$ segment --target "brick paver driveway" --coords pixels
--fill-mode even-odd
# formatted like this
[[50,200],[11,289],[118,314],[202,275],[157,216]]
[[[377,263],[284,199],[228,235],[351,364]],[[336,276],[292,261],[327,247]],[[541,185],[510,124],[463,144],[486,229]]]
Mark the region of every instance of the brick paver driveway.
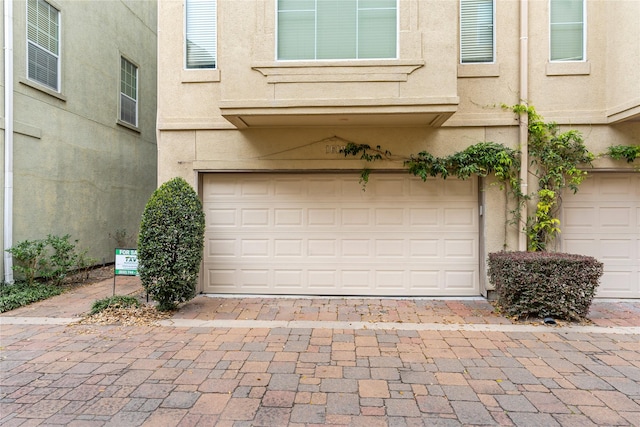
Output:
[[587,326],[551,327],[521,324],[450,323],[296,320],[231,319],[212,316],[177,316],[156,326],[107,326],[74,324],[71,320],[35,316],[1,316],[0,381],[0,424],[4,426],[32,425],[123,426],[300,426],[304,425],[385,426],[489,425],[552,426],[640,425],[640,329],[636,326]]

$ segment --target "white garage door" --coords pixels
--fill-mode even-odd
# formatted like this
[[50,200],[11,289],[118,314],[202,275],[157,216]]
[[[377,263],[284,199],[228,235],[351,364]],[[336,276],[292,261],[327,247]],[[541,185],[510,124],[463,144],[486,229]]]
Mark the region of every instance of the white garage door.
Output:
[[592,256],[603,262],[605,271],[597,295],[599,297],[640,298],[640,173],[591,173],[581,185],[577,194],[564,195],[562,204],[563,216],[561,220],[563,252],[567,252]]
[[340,174],[209,173],[203,176],[203,199],[207,223],[203,280],[205,293],[241,293],[262,294],[438,296],[447,295],[479,295],[479,285],[477,184],[475,180],[461,181],[455,179],[423,181],[403,174],[373,174],[365,192],[360,186],[357,173]]

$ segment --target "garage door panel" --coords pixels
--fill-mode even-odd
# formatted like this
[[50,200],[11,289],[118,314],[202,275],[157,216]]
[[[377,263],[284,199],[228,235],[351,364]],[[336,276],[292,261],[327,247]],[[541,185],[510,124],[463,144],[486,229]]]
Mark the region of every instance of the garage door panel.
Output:
[[367,227],[371,226],[370,209],[362,208],[341,208],[341,226],[346,227],[350,227],[354,226],[359,227]]
[[572,207],[564,206],[563,209],[564,219],[561,224],[563,232],[579,232],[590,231],[594,223],[596,223],[597,213],[596,209],[591,207]]
[[356,294],[360,293],[364,294],[368,294],[372,283],[373,283],[372,275],[372,271],[368,269],[364,270],[342,270],[337,272],[339,279],[338,283],[342,284],[347,283],[349,284],[349,289],[354,290]]
[[[417,179],[403,175],[383,175],[372,177],[365,193],[353,175],[331,174],[292,175],[276,174],[212,174],[204,176],[204,204],[207,215],[204,292],[279,293],[358,295],[419,295],[478,294],[478,226],[477,211],[477,193],[466,198],[455,196],[476,187],[466,181],[460,185],[449,179],[446,185],[433,181],[429,185]],[[462,286],[459,271],[469,282]],[[421,185],[429,190],[416,196]],[[456,280],[446,278],[451,271],[455,274]],[[455,285],[453,291],[448,289],[447,280]],[[219,185],[223,187],[221,191],[209,189]]]
[[273,225],[276,227],[302,227],[304,224],[304,214],[303,209],[299,208],[275,208],[274,211],[275,224]]
[[261,289],[268,289],[269,278],[270,274],[269,270],[265,269],[260,270],[248,269],[243,269],[237,271],[241,288],[248,289],[255,291]]
[[207,204],[203,204],[203,209],[205,212],[205,223],[207,228],[229,227],[233,227],[237,225],[236,214],[236,209],[224,209],[216,208],[212,207]]
[[440,241],[436,239],[411,239],[409,243],[410,245],[410,252],[414,258],[433,259],[437,259],[440,255],[442,251],[439,249]]
[[304,256],[303,248],[304,243],[303,239],[275,239],[274,242],[274,257],[293,257],[300,258]]
[[628,207],[624,207],[610,206],[612,207],[603,208],[599,209],[600,226],[604,228],[608,228],[619,227],[628,228],[632,227],[631,220],[631,212],[632,210]]
[[618,270],[614,268],[606,268],[605,271],[606,274],[604,275],[600,285],[601,290],[608,294],[616,293],[618,297],[625,297],[623,296],[631,297],[632,293],[631,288],[626,284],[635,279],[635,272],[632,270]]
[[444,257],[448,259],[465,260],[469,261],[477,258],[477,242],[472,239],[444,239]]
[[463,180],[446,179],[442,187],[444,191],[444,194],[446,197],[459,198],[459,197],[466,198],[474,197],[477,191],[474,180],[469,180],[461,181]]
[[337,246],[337,242],[331,238],[331,240],[325,239],[308,239],[308,251],[307,256],[312,259],[316,257],[327,257],[334,258],[338,256]]
[[576,194],[565,195],[563,199],[561,242],[563,251],[595,257],[604,263],[604,272],[597,295],[603,297],[640,298],[640,173],[591,173]]
[[270,223],[270,213],[268,209],[248,208],[250,209],[240,209],[241,225],[242,227],[268,226]]
[[612,262],[616,260],[627,261],[631,261],[635,253],[633,246],[635,242],[630,239],[601,239],[599,243],[601,256],[604,259]]
[[445,287],[442,279],[443,273],[439,270],[414,270],[410,272],[410,285],[411,289],[415,289],[433,292]]
[[444,281],[446,289],[470,290],[470,285],[475,278],[476,272],[472,270],[466,271],[445,271],[445,281]]
[[439,210],[434,208],[413,208],[409,210],[409,225],[412,227],[422,227],[426,226],[431,228],[439,226]]
[[237,256],[236,247],[236,239],[221,239],[211,238],[207,239],[205,238],[207,242],[205,254],[204,253],[205,258],[222,257],[232,257]]
[[445,208],[443,211],[444,226],[467,226],[473,228],[477,222],[475,220],[476,216],[475,214],[474,216],[475,210],[470,208]]

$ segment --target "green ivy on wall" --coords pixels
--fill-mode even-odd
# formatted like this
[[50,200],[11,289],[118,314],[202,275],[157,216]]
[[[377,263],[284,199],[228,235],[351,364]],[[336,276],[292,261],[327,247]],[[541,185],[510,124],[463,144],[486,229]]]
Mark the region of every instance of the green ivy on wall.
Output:
[[[452,176],[465,180],[473,175],[484,177],[493,174],[504,191],[515,201],[516,208],[511,212],[510,224],[520,223],[523,204],[530,200],[536,201],[535,213],[526,218],[524,229],[528,239],[528,251],[545,251],[560,231],[560,221],[557,217],[562,193],[566,189],[576,192],[588,173],[583,168],[590,165],[596,156],[586,148],[582,134],[575,130],[561,131],[555,122],[545,122],[532,106],[520,104],[512,106],[501,106],[517,114],[528,114],[528,147],[529,169],[538,181],[538,190],[530,194],[522,194],[520,184],[521,152],[495,142],[479,142],[447,157],[436,157],[425,150],[402,158],[404,168],[413,175],[425,181],[430,177],[446,178]],[[362,144],[348,143],[342,151],[345,156],[358,157],[368,163],[383,160],[398,160],[389,150]],[[616,146],[609,148],[607,155],[614,159],[626,159],[629,163],[640,157],[640,146]],[[365,167],[361,170],[360,182],[365,190],[371,170]]]

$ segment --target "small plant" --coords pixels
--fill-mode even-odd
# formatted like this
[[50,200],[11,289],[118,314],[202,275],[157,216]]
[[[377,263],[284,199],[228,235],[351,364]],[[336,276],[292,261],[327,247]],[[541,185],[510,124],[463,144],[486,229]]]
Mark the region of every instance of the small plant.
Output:
[[89,268],[95,264],[96,260],[87,256],[86,251],[77,253],[76,248],[77,240],[71,243],[69,234],[62,236],[48,235],[46,239],[32,240],[26,240],[18,243],[6,251],[12,254],[14,262],[13,270],[18,273],[27,284],[34,284],[38,278],[51,282],[56,285],[61,285],[71,271],[79,271],[88,275]]
[[128,308],[133,307],[137,308],[140,307],[140,303],[135,297],[129,296],[117,295],[113,295],[115,296],[105,298],[98,300],[93,303],[91,308],[90,315],[94,315],[104,311],[109,308],[127,309]]
[[95,258],[87,256],[88,250],[84,250],[77,253],[76,257],[76,261],[75,270],[80,276],[81,280],[88,280],[90,275],[91,269],[99,261]]
[[24,240],[7,250],[13,257],[14,263],[13,270],[22,275],[27,284],[33,285],[37,276],[41,276],[47,268],[46,247],[48,243],[44,240]]
[[49,263],[50,270],[47,272],[46,277],[52,280],[54,284],[61,285],[68,274],[76,265],[78,256],[75,251],[75,244],[69,241],[70,235],[61,236],[48,235],[46,242],[52,250],[52,252],[49,258]]
[[4,283],[0,284],[0,313],[8,311],[42,300],[58,295],[63,291],[60,287],[39,283],[26,283],[22,283],[9,285]]
[[138,246],[139,273],[144,288],[149,296],[157,302],[159,311],[167,311],[175,308],[178,303],[187,301],[194,297],[200,264],[203,252],[205,220],[201,202],[192,187],[183,178],[175,178],[161,185],[149,199],[142,216]]

